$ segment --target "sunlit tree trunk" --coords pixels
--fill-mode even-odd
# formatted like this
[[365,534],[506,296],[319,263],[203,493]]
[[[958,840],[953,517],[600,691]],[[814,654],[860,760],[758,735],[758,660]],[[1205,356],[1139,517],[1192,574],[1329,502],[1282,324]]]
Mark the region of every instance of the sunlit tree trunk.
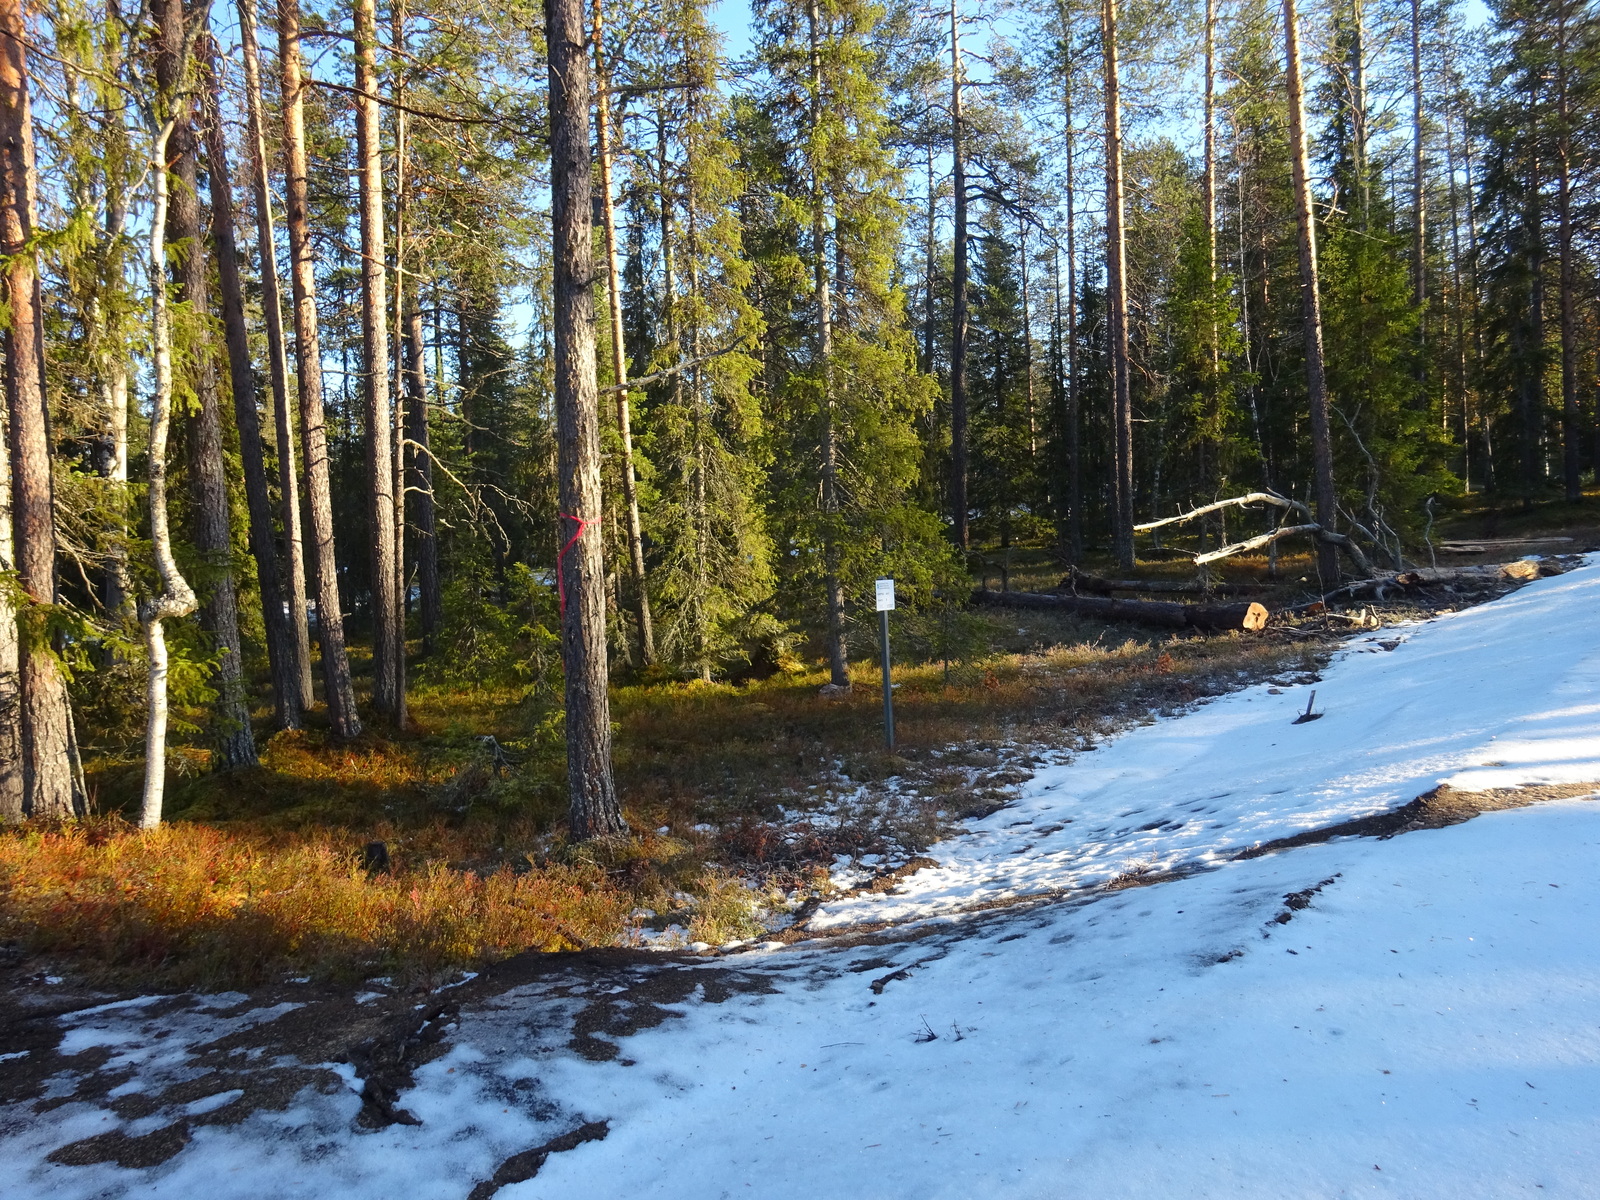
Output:
[[11,540],[23,607],[16,615],[22,810],[31,817],[64,818],[83,811],[83,798],[76,794],[70,762],[71,717],[65,681],[36,606],[55,603],[55,534],[52,471],[44,379],[42,304],[34,257],[36,185],[24,19],[20,0],[0,0],[0,257],[9,322],[4,333],[4,385],[7,411]]
[[279,0],[279,47],[283,104],[286,218],[290,252],[296,360],[306,492],[317,590],[317,620],[328,714],[335,736],[344,741],[359,736],[362,728],[353,693],[339,594],[323,398],[323,384],[315,289],[315,252],[311,242],[308,206],[308,172],[303,113],[306,82],[302,74],[298,0]]
[[202,43],[201,65],[207,89],[205,120],[212,237],[214,242],[232,394],[249,521],[249,542],[256,565],[278,725],[286,729],[299,729],[303,721],[295,641],[280,582],[249,339],[237,253],[232,192],[218,82],[210,39]]
[[953,249],[951,381],[951,459],[950,499],[955,544],[963,551],[969,549],[968,479],[969,461],[968,430],[967,347],[969,328],[968,202],[966,180],[963,104],[963,65],[960,47],[958,2],[952,0],[950,11],[951,37],[951,117],[952,179],[954,216]]
[[[1424,101],[1422,63],[1422,0],[1410,0],[1410,60],[1412,103],[1412,263],[1413,303],[1421,315],[1427,299],[1425,251],[1426,241],[1426,200],[1424,166]],[[1425,345],[1425,321],[1419,314],[1419,344]]]
[[[0,822],[19,820],[24,812],[23,744],[21,726],[21,690],[18,629],[15,609],[9,592],[0,590]],[[0,572],[15,571],[11,496],[11,461],[8,412],[5,405],[0,404]]]
[[[1296,0],[1284,0],[1290,144],[1297,223],[1301,282],[1303,334],[1314,464],[1314,497],[1316,521],[1330,532],[1336,528],[1337,508],[1333,474],[1327,386],[1325,373],[1314,209],[1312,204]],[[1318,569],[1324,589],[1336,586],[1339,578],[1336,547],[1328,542],[1318,542]]]
[[382,152],[376,59],[375,0],[356,0],[354,8],[357,147],[361,253],[363,360],[369,507],[372,539],[371,606],[373,621],[373,707],[398,727],[405,724],[403,627],[397,586],[393,432],[389,376]]
[[613,132],[609,74],[604,54],[604,0],[593,0],[593,47],[596,75],[597,120],[596,140],[599,163],[600,211],[604,233],[609,307],[611,351],[616,397],[616,411],[622,458],[620,469],[626,515],[626,529],[635,614],[639,630],[641,665],[650,666],[656,659],[653,624],[647,581],[635,471],[622,311],[622,296],[615,211],[612,198]]
[[581,0],[546,0],[549,77],[551,204],[553,239],[554,376],[559,502],[564,536],[557,566],[563,605],[562,622],[571,834],[577,839],[626,832],[612,771],[601,535],[601,504],[595,333],[588,48]]
[[832,369],[833,345],[833,313],[827,237],[827,207],[822,182],[822,168],[816,157],[822,153],[821,124],[823,110],[821,53],[822,21],[817,0],[810,0],[808,9],[810,65],[810,121],[812,138],[810,176],[813,295],[817,308],[817,354],[821,388],[821,484],[828,651],[831,684],[842,687],[850,686],[844,627],[844,593],[840,575],[837,520],[840,508],[837,432],[835,427]]
[[1105,138],[1108,327],[1112,373],[1115,453],[1112,532],[1113,547],[1120,568],[1129,572],[1134,566],[1132,431],[1124,209],[1123,152],[1116,0],[1103,0],[1103,55],[1105,78],[1106,134]]
[[[195,594],[179,569],[174,556],[167,505],[167,452],[173,402],[173,348],[167,276],[167,232],[169,212],[169,142],[182,114],[165,115],[178,105],[181,97],[163,87],[160,99],[164,122],[152,138],[149,168],[154,187],[148,247],[153,381],[148,449],[147,486],[150,541],[160,589],[156,595],[140,603],[138,611],[147,655],[145,770],[140,826],[149,830],[160,825],[164,801],[165,759],[168,718],[168,656],[163,622],[191,614],[198,604]],[[171,71],[179,89],[188,75],[190,39],[180,36]]]
[[281,512],[285,549],[285,588],[294,647],[294,675],[302,713],[314,705],[304,556],[295,443],[288,392],[287,361],[265,132],[254,0],[239,0],[238,7],[243,58],[245,93],[256,215],[260,277],[281,491]]
[[217,375],[209,334],[209,279],[198,187],[199,140],[193,117],[197,106],[177,72],[184,57],[189,22],[203,30],[209,21],[209,3],[203,2],[186,13],[183,0],[162,0],[158,11],[162,38],[155,71],[161,91],[176,98],[178,116],[168,145],[173,157],[167,236],[181,297],[196,322],[192,377],[197,405],[185,428],[192,541],[206,562],[209,579],[201,578],[200,622],[218,649],[215,709],[211,718],[216,767],[224,770],[257,763],[242,663],[227,484],[223,472],[222,423]]
[[1553,146],[1557,179],[1558,289],[1562,411],[1564,488],[1566,501],[1574,503],[1582,500],[1580,457],[1580,416],[1578,394],[1577,266],[1574,239],[1572,162],[1573,156],[1573,116],[1570,88],[1570,33],[1568,9],[1565,4],[1558,7],[1554,53],[1557,128]]

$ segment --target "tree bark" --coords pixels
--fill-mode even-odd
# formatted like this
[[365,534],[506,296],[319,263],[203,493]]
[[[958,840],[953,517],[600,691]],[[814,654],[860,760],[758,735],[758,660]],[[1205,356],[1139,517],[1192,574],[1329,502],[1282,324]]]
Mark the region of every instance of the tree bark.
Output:
[[200,61],[208,93],[205,118],[212,237],[214,243],[235,417],[240,441],[240,453],[249,520],[249,543],[256,563],[277,719],[280,728],[299,729],[303,717],[295,640],[280,581],[256,395],[254,371],[250,353],[234,223],[233,198],[213,48],[208,38]]
[[1410,59],[1412,94],[1412,206],[1413,224],[1412,253],[1413,303],[1419,312],[1419,377],[1422,371],[1420,352],[1426,341],[1423,312],[1427,297],[1425,266],[1426,202],[1424,172],[1424,106],[1422,64],[1422,0],[1410,0]]
[[[1070,562],[1077,563],[1083,560],[1080,388],[1078,361],[1076,211],[1074,67],[1070,57],[1066,66],[1065,129],[1067,292],[1066,322],[1068,497],[1068,546]],[[1072,29],[1069,16],[1065,34],[1070,48]]]
[[617,233],[612,194],[612,123],[610,101],[610,79],[604,54],[604,0],[593,0],[593,48],[596,76],[597,116],[596,142],[599,162],[600,206],[605,242],[612,364],[617,388],[615,402],[622,457],[620,465],[635,615],[638,622],[641,666],[652,666],[656,657],[653,624],[648,589],[635,473],[623,321]]
[[373,625],[373,709],[401,729],[405,725],[404,643],[397,584],[393,447],[388,345],[382,152],[376,59],[376,17],[374,0],[354,0],[354,24],[358,186],[360,215],[363,360],[369,512],[372,541],[371,606]]
[[158,87],[177,104],[176,123],[167,146],[173,157],[173,186],[169,197],[167,241],[174,248],[174,269],[182,299],[197,322],[193,382],[198,409],[189,418],[186,431],[192,542],[207,564],[210,587],[203,586],[199,621],[218,649],[216,710],[213,717],[214,767],[225,770],[257,763],[242,664],[227,487],[223,472],[222,423],[216,369],[208,333],[209,310],[208,277],[198,186],[199,139],[194,121],[195,104],[178,73],[189,37],[188,22],[203,30],[209,22],[209,0],[204,0],[186,14],[183,0],[162,0],[159,10],[161,45],[157,58]]
[[967,352],[969,313],[968,215],[962,97],[963,72],[959,38],[958,0],[951,0],[951,66],[952,176],[954,219],[951,375],[951,466],[950,499],[955,544],[964,553],[970,546],[967,482],[969,466],[968,437]]
[[170,203],[169,163],[171,134],[187,117],[187,101],[176,93],[187,78],[193,28],[186,31],[180,22],[177,45],[167,44],[175,56],[167,64],[175,86],[158,90],[162,124],[153,134],[149,164],[154,192],[149,236],[147,268],[151,295],[152,362],[154,379],[148,449],[147,485],[150,537],[160,588],[159,594],[140,603],[138,611],[147,653],[147,721],[145,743],[145,773],[139,826],[149,830],[160,825],[164,800],[166,734],[168,719],[168,655],[163,622],[193,613],[199,601],[178,567],[173,553],[167,505],[167,451],[173,399],[173,357],[168,290],[166,237]]
[[17,580],[25,603],[16,617],[20,714],[19,727],[23,814],[31,817],[64,818],[83,812],[83,797],[76,794],[69,762],[71,716],[64,675],[50,645],[42,610],[55,603],[55,538],[52,471],[45,389],[41,296],[34,258],[36,185],[24,21],[20,0],[0,0],[0,246],[5,300],[10,319],[4,334],[4,382],[9,433],[11,522]]
[[[21,684],[17,616],[9,591],[0,591],[0,823],[20,820],[24,814],[24,761],[21,722]],[[7,406],[0,404],[0,573],[16,570],[11,500],[11,454]],[[5,78],[0,68],[0,103],[5,99]],[[5,10],[0,6],[0,21]]]
[[1353,155],[1361,206],[1360,230],[1365,231],[1370,227],[1370,169],[1368,163],[1368,111],[1366,73],[1365,0],[1352,0],[1353,119],[1352,126]]
[[279,46],[284,128],[286,219],[290,250],[296,360],[306,492],[317,589],[317,621],[328,712],[335,737],[345,741],[359,736],[362,728],[353,693],[339,595],[323,399],[323,385],[315,291],[315,267],[308,212],[308,171],[303,112],[306,83],[302,75],[298,0],[279,0]]
[[[1314,463],[1315,520],[1324,530],[1336,530],[1337,508],[1333,474],[1329,406],[1325,373],[1314,210],[1312,205],[1296,0],[1282,0],[1285,25],[1290,142],[1297,223],[1305,357]],[[1337,547],[1325,541],[1318,541],[1318,569],[1324,589],[1338,585]]]
[[1569,72],[1569,32],[1566,6],[1558,7],[1555,53],[1558,128],[1554,147],[1557,169],[1557,206],[1559,274],[1559,325],[1562,398],[1563,458],[1565,497],[1570,504],[1582,501],[1579,443],[1581,420],[1578,401],[1578,343],[1576,297],[1576,271],[1572,206],[1572,118]]
[[406,331],[404,344],[407,436],[414,448],[409,460],[407,489],[415,498],[414,518],[419,600],[419,620],[424,651],[432,653],[442,611],[442,594],[438,555],[437,522],[427,407],[423,323],[414,280],[409,288],[403,276],[401,282]]
[[1112,528],[1114,550],[1121,570],[1131,570],[1134,566],[1132,435],[1124,206],[1123,157],[1117,22],[1117,0],[1102,0],[1106,123],[1106,197],[1108,318],[1113,390],[1113,422],[1115,430],[1114,509]]
[[547,0],[553,259],[554,381],[560,509],[565,536],[557,564],[563,604],[562,622],[571,834],[577,840],[627,831],[612,773],[602,552],[598,395],[596,375],[588,50],[581,0]]
[[393,375],[387,375],[391,390],[391,474],[393,496],[395,615],[398,644],[397,667],[402,710],[406,694],[406,636],[409,596],[406,562],[406,464],[408,417],[404,354],[406,312],[404,298],[407,286],[407,241],[410,189],[407,167],[409,152],[409,126],[405,102],[404,65],[406,54],[406,9],[404,0],[394,0],[390,7],[391,35],[390,59],[395,148],[394,259],[395,276],[392,336],[389,341]]
[[294,647],[294,674],[302,714],[314,705],[305,570],[295,444],[288,394],[288,376],[268,163],[267,159],[254,0],[239,0],[238,7],[245,78],[245,90],[256,213],[262,305],[266,328],[280,483],[286,571],[285,585]]
[[837,524],[840,507],[837,434],[834,419],[834,397],[832,383],[833,332],[832,298],[827,248],[827,206],[822,183],[822,171],[815,157],[820,151],[820,130],[823,107],[821,55],[822,17],[817,0],[810,0],[808,11],[810,50],[810,112],[812,136],[810,177],[814,299],[817,306],[817,354],[822,386],[821,483],[825,583],[828,619],[828,651],[831,683],[840,687],[850,686],[844,625],[844,593],[840,575]]

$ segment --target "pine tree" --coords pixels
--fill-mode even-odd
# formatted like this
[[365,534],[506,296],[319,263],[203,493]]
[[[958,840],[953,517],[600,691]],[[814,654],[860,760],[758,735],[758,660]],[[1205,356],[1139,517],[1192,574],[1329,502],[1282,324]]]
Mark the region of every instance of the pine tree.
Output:
[[551,124],[551,184],[554,251],[555,400],[561,515],[568,536],[556,563],[563,605],[562,642],[565,667],[566,730],[571,832],[577,839],[626,832],[612,774],[600,530],[601,508],[594,325],[591,156],[589,134],[589,69],[586,26],[578,0],[546,0]]
[[[71,768],[71,716],[63,672],[50,644],[48,615],[56,600],[54,497],[45,395],[41,300],[33,249],[36,185],[28,65],[21,3],[0,2],[0,252],[4,257],[4,298],[9,319],[4,336],[10,531],[15,551],[7,546],[6,558],[14,556],[20,605],[15,611],[19,681],[22,812],[32,817],[61,818],[83,812],[84,797],[76,794]],[[0,628],[0,643],[10,640],[9,629]]]

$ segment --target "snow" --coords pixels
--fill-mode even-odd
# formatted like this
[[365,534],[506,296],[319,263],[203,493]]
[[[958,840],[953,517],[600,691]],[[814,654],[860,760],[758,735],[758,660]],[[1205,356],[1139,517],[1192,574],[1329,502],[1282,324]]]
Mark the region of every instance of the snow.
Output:
[[[929,851],[942,865],[912,875],[892,894],[866,894],[826,904],[810,924],[817,931],[879,921],[900,922],[1027,895],[1084,888],[1132,871],[1212,866],[1246,847],[1397,807],[1442,783],[1468,790],[1546,783],[1600,782],[1600,579],[1600,569],[1591,566],[1535,583],[1497,602],[1354,640],[1315,683],[1260,684],[1211,702],[1182,718],[1139,727],[1066,765],[1047,766],[1023,787],[1017,802],[972,825],[966,835]],[[1313,689],[1321,719],[1295,726]]]
[[[550,1155],[536,1176],[496,1194],[503,1200],[674,1197],[1260,1197],[1594,1195],[1600,1170],[1600,805],[1591,798],[1492,813],[1446,829],[1343,840],[1232,862],[1229,851],[1409,801],[1442,781],[1462,787],[1600,780],[1600,567],[1536,583],[1494,604],[1352,645],[1321,679],[1274,695],[1263,685],[1133,732],[1075,761],[1045,768],[1014,805],[935,850],[941,866],[908,878],[898,894],[842,900],[825,911],[835,927],[894,918],[916,924],[872,941],[782,947],[763,943],[697,964],[644,965],[583,981],[552,976],[463,1004],[442,1054],[397,1099],[421,1124],[361,1130],[355,1069],[322,1064],[331,1086],[302,1088],[284,1109],[259,1108],[235,1124],[201,1124],[191,1143],[159,1167],[63,1166],[47,1161],[57,1146],[119,1128],[130,1135],[185,1115],[180,1106],[127,1121],[63,1077],[48,1104],[0,1107],[1,1196],[461,1198],[508,1158],[596,1120],[610,1123],[605,1139]],[[229,995],[174,1013],[150,1001],[110,1005],[60,1018],[68,1043],[136,1073],[148,1093],[203,1072],[198,1051],[286,1009]],[[595,1005],[630,1003],[630,987],[678,971],[681,991],[654,1001],[660,1018],[626,1034],[592,1019]],[[1110,892],[1075,890],[1146,863],[1197,871],[1165,883]],[[981,901],[1060,893],[1053,903],[964,912]],[[610,1061],[580,1057],[572,1048],[580,1024]],[[1314,685],[1323,720],[1293,726]],[[229,1101],[188,1098],[189,1117]]]
[[[502,1192],[502,1197],[901,1196],[1336,1196],[1368,1191],[1410,1197],[1590,1194],[1600,1159],[1600,894],[1592,867],[1600,844],[1600,805],[1565,801],[1388,841],[1329,844],[1244,862],[1187,880],[990,923],[963,936],[891,948],[884,965],[736,1006],[691,1008],[683,1021],[627,1039],[634,1067],[563,1066],[544,1080],[581,1110],[613,1120],[608,1139],[551,1159],[537,1179]],[[1284,895],[1333,878],[1286,926],[1272,922]],[[875,996],[869,982],[909,968]]]

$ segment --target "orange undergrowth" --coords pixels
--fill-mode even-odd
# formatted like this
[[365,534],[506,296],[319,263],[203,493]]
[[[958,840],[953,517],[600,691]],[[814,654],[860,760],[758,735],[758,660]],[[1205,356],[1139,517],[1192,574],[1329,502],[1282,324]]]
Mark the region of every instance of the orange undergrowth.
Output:
[[0,940],[15,940],[32,952],[69,954],[110,981],[123,976],[175,986],[240,985],[280,977],[291,969],[324,978],[355,979],[385,973],[422,978],[530,948],[552,950],[610,941],[618,932],[631,900],[594,867],[551,865],[519,874],[507,868],[484,876],[434,863],[369,878],[353,854],[324,837],[273,838],[180,823],[142,834],[119,821],[104,820],[0,834]]

